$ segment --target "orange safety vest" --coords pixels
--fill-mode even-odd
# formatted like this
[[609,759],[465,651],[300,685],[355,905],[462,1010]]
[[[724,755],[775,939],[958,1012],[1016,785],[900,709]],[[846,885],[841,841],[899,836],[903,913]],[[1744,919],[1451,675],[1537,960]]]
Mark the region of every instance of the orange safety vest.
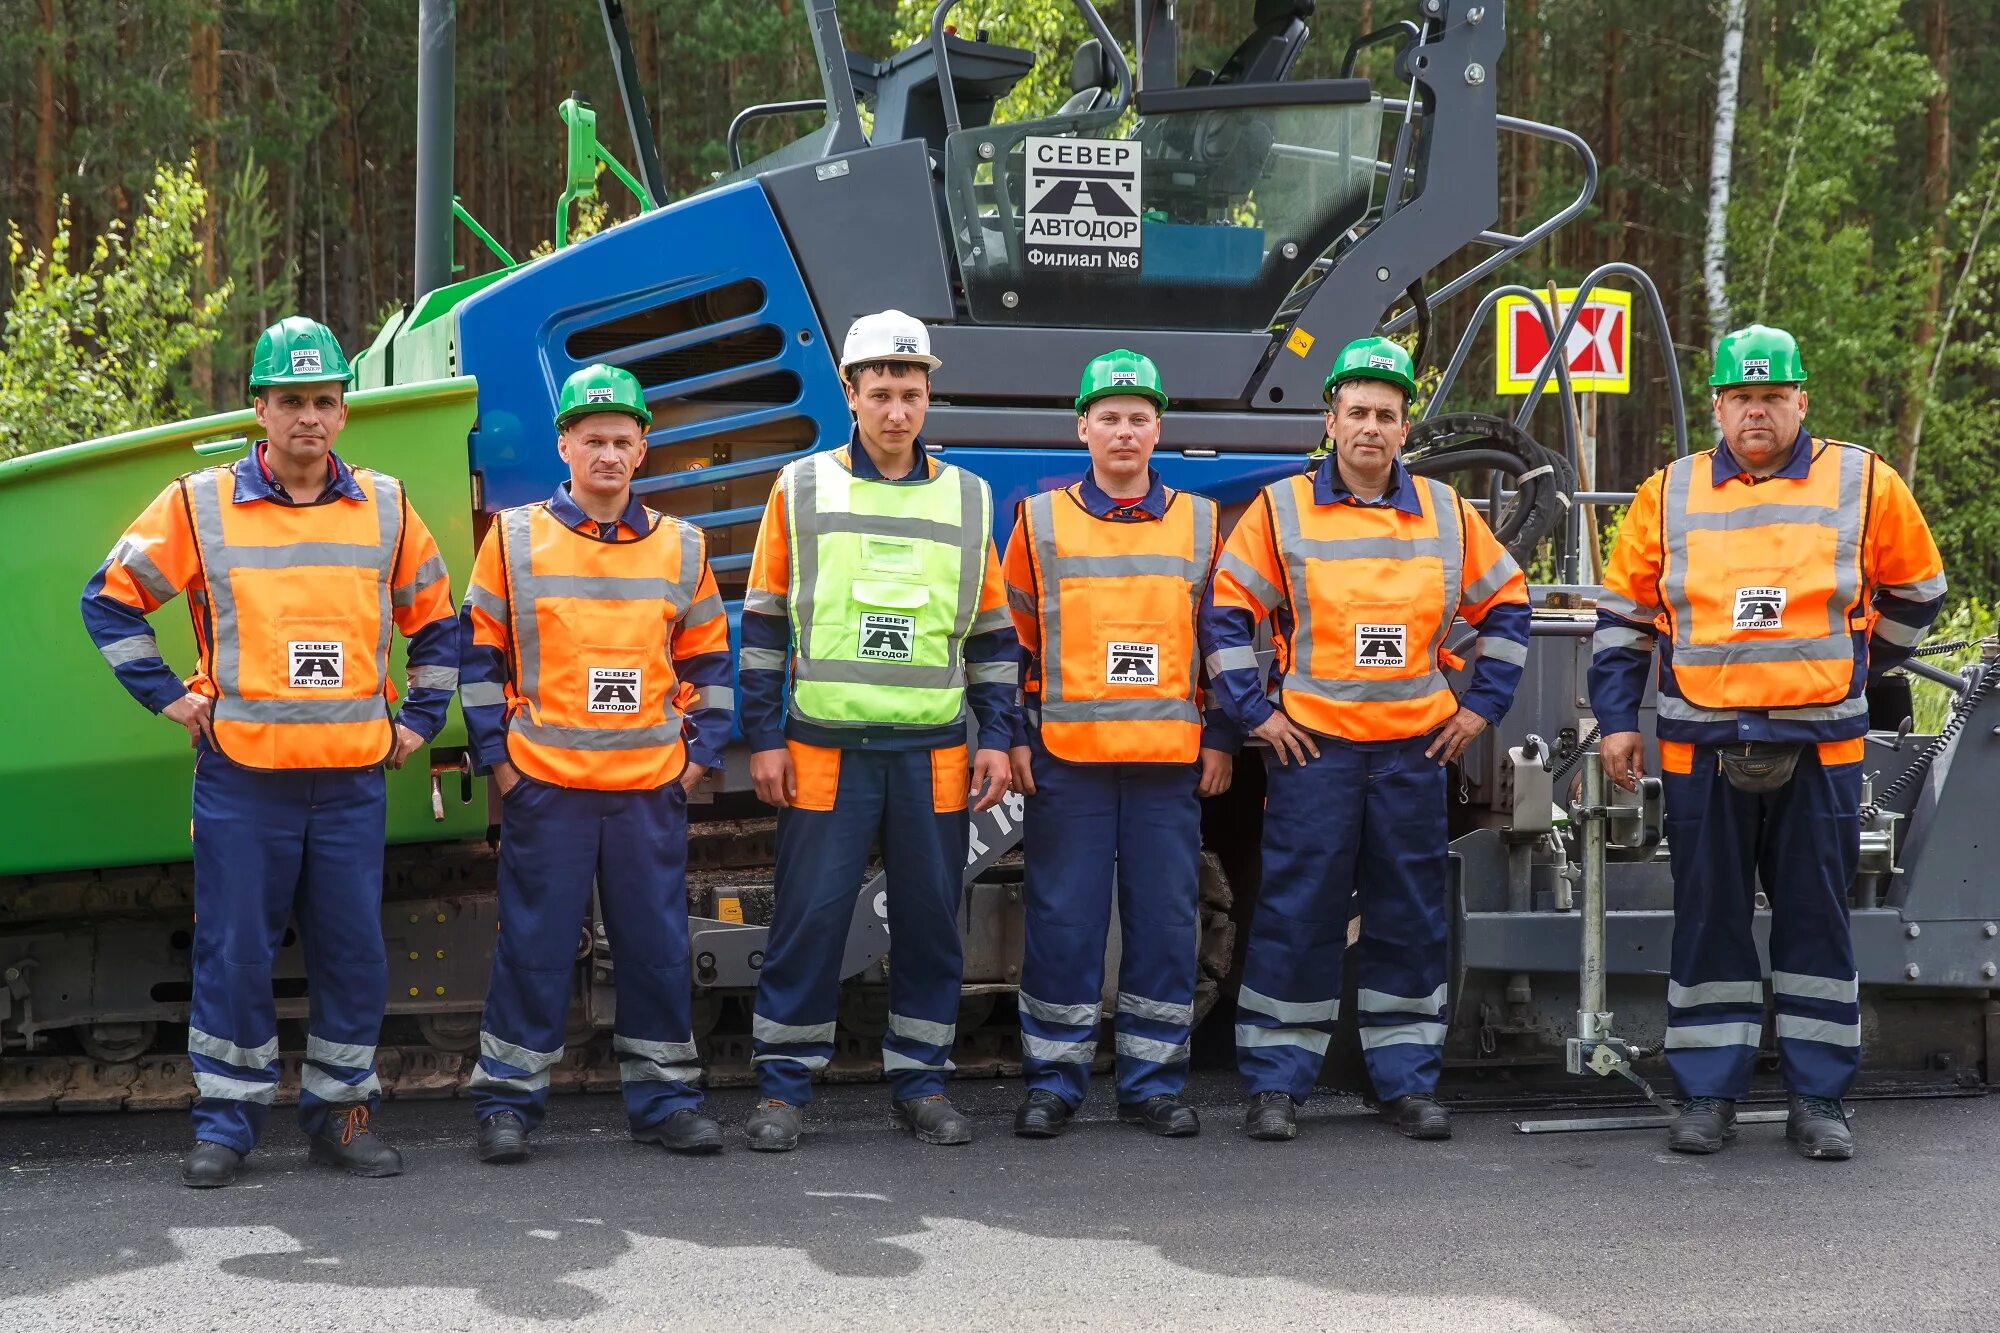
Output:
[[520,771],[547,784],[598,790],[651,790],[677,778],[686,764],[678,686],[669,648],[673,627],[694,604],[705,560],[704,537],[695,526],[652,512],[652,528],[631,542],[605,542],[577,533],[537,503],[497,514],[505,573],[512,658],[508,691],[510,760]]
[[1677,691],[1688,704],[1707,710],[1784,709],[1827,706],[1857,699],[1857,636],[1869,628],[1862,560],[1873,456],[1857,446],[1811,439],[1814,455],[1804,479],[1773,478],[1754,485],[1711,485],[1712,458],[1707,452],[1677,459],[1666,468],[1662,488],[1660,589]]
[[396,479],[363,468],[352,473],[367,499],[303,506],[235,502],[235,470],[220,466],[181,479],[205,588],[190,592],[201,649],[200,673],[189,688],[213,695],[212,729],[217,749],[235,764],[256,769],[360,769],[386,760],[394,739],[388,703],[395,695],[388,676],[393,575],[405,526],[403,492]]
[[1422,513],[1413,517],[1388,506],[1316,505],[1311,475],[1303,473],[1266,488],[1274,521],[1273,534],[1294,622],[1289,635],[1278,636],[1278,673],[1284,711],[1308,730],[1353,741],[1401,740],[1420,736],[1453,716],[1458,705],[1441,667],[1445,638],[1460,606],[1464,549],[1458,496],[1433,478],[1412,477]]
[[1207,496],[1170,491],[1162,521],[1110,521],[1089,514],[1074,488],[1032,496],[1022,512],[1038,595],[1042,671],[1040,735],[1051,755],[1077,763],[1188,763],[1198,757],[1201,733],[1196,617],[1218,550],[1217,507]]

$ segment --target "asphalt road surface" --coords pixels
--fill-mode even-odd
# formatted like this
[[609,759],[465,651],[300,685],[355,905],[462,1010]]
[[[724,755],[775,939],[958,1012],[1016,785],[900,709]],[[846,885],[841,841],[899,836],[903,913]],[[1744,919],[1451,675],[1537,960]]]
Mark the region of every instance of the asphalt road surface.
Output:
[[1206,1124],[1199,1140],[1161,1141],[1115,1121],[1099,1099],[1063,1140],[1025,1143],[1006,1132],[1019,1081],[959,1084],[980,1136],[970,1148],[920,1147],[888,1123],[882,1088],[832,1088],[814,1107],[810,1136],[793,1155],[750,1154],[736,1133],[750,1094],[722,1092],[711,1103],[733,1131],[723,1156],[687,1161],[628,1141],[616,1097],[560,1097],[527,1165],[499,1168],[476,1162],[464,1102],[386,1103],[375,1122],[404,1149],[410,1170],[400,1179],[363,1182],[310,1165],[286,1111],[236,1188],[196,1193],[177,1184],[186,1120],[173,1114],[0,1119],[0,1330],[367,1330],[950,1329],[1505,1331],[1990,1329],[2000,1302],[2000,1098],[1870,1102],[1859,1106],[1860,1157],[1848,1164],[1807,1163],[1788,1152],[1779,1126],[1746,1126],[1735,1146],[1714,1159],[1670,1155],[1657,1131],[1521,1136],[1506,1113],[1459,1114],[1451,1143],[1409,1143],[1342,1098],[1313,1103],[1294,1144],[1244,1140],[1230,1080],[1204,1073],[1194,1087]]

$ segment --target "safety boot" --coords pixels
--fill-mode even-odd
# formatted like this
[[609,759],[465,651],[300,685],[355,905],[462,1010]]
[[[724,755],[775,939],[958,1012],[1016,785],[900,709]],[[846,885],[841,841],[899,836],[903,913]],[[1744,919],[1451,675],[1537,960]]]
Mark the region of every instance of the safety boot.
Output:
[[529,1155],[526,1129],[520,1116],[510,1111],[501,1111],[480,1121],[478,1128],[478,1155],[481,1161],[495,1164],[514,1163],[526,1160]]
[[369,1129],[369,1108],[365,1105],[355,1105],[349,1109],[331,1114],[325,1125],[310,1141],[309,1157],[312,1161],[337,1167],[352,1175],[371,1178],[397,1176],[403,1171],[400,1154]]
[[775,1152],[790,1151],[797,1147],[802,1130],[802,1115],[798,1108],[780,1100],[764,1099],[759,1102],[745,1122],[745,1132],[749,1147],[755,1151]]
[[1672,1151],[1691,1154],[1710,1154],[1720,1151],[1736,1132],[1736,1104],[1733,1100],[1713,1097],[1694,1097],[1688,1101],[1668,1127],[1668,1146]]
[[1786,1137],[1794,1143],[1801,1156],[1816,1160],[1849,1160],[1854,1156],[1855,1144],[1844,1107],[1839,1099],[1802,1096],[1794,1093],[1790,1098],[1789,1112],[1786,1124]]
[[1017,1109],[1014,1121],[1013,1132],[1018,1136],[1026,1138],[1054,1138],[1062,1133],[1073,1113],[1072,1108],[1056,1093],[1041,1089],[1030,1091]]
[[233,1183],[244,1156],[223,1144],[198,1139],[182,1162],[181,1175],[184,1185],[199,1189],[222,1187]]
[[1449,1113],[1429,1095],[1416,1094],[1393,1099],[1382,1104],[1379,1109],[1381,1116],[1403,1135],[1416,1140],[1447,1140],[1452,1136]]
[[1250,1138],[1267,1141],[1282,1141],[1294,1139],[1297,1134],[1297,1108],[1290,1095],[1282,1091],[1266,1091],[1251,1099],[1243,1127]]
[[722,1131],[719,1123],[691,1108],[684,1108],[673,1113],[658,1124],[634,1129],[631,1136],[638,1142],[658,1144],[673,1152],[693,1155],[717,1152],[723,1147]]
[[1187,1137],[1199,1135],[1199,1119],[1194,1109],[1174,1096],[1162,1094],[1138,1103],[1121,1103],[1117,1114],[1120,1121],[1141,1126],[1153,1134],[1164,1137]]
[[925,1097],[893,1102],[894,1117],[914,1134],[920,1142],[936,1145],[957,1145],[971,1143],[973,1135],[971,1122],[941,1093]]

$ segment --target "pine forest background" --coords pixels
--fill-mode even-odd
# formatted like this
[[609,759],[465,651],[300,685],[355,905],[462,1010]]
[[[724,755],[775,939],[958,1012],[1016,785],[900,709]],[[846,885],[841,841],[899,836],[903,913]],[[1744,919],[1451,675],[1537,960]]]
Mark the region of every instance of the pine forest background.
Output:
[[[2000,578],[2000,0],[1509,0],[1500,111],[1564,125],[1591,142],[1605,170],[1591,211],[1496,277],[1544,287],[1618,258],[1650,270],[1667,301],[1697,448],[1709,440],[1704,380],[1716,321],[1779,323],[1799,333],[1812,374],[1812,421],[1822,432],[1872,445],[1909,475],[1944,546],[1957,593],[1992,603]],[[248,348],[259,327],[295,309],[324,318],[353,351],[411,294],[416,96],[415,0],[0,0],[0,211],[13,244],[0,273],[0,455],[240,404]],[[575,90],[597,107],[605,145],[634,166],[596,5],[588,0],[458,0],[455,188],[467,209],[518,256],[548,244],[563,171],[558,102]],[[819,95],[803,0],[625,0],[669,184],[678,196],[725,167],[724,132],[736,110],[753,103]],[[953,22],[1047,55],[999,118],[1044,114],[1066,95],[1070,52],[1085,30],[1067,0],[966,0]],[[1638,319],[1633,394],[1602,399],[1600,488],[1630,488],[1668,456],[1667,411],[1654,331]],[[1503,135],[1501,227],[1548,212],[1576,190],[1568,155],[1529,139]],[[1322,0],[1297,79],[1332,75],[1351,36],[1413,13],[1414,0]],[[1182,69],[1217,65],[1250,28],[1251,0],[1182,0]],[[882,57],[924,28],[931,6],[906,0],[847,0],[840,15],[849,46]],[[1719,86],[1739,23],[1741,48],[1727,208],[1705,270]],[[1456,407],[1493,407],[1490,336],[1452,399]],[[748,156],[777,147],[802,125],[773,119],[752,130]],[[1437,310],[1440,338],[1456,339],[1473,307],[1469,296]],[[495,263],[462,229],[456,255],[468,275]],[[1130,40],[1131,5],[1103,0],[1113,30]],[[605,225],[634,211],[607,177]],[[1540,409],[1535,432],[1555,439],[1552,408]],[[1386,52],[1363,71],[1388,79]]]

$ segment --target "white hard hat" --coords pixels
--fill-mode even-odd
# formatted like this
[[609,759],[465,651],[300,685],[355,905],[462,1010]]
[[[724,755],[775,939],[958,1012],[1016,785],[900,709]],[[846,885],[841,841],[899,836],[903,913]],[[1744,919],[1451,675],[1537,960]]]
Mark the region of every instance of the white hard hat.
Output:
[[899,310],[890,309],[860,317],[850,326],[843,346],[840,364],[843,373],[855,365],[883,361],[916,364],[934,370],[942,364],[932,353],[928,329],[923,323]]

